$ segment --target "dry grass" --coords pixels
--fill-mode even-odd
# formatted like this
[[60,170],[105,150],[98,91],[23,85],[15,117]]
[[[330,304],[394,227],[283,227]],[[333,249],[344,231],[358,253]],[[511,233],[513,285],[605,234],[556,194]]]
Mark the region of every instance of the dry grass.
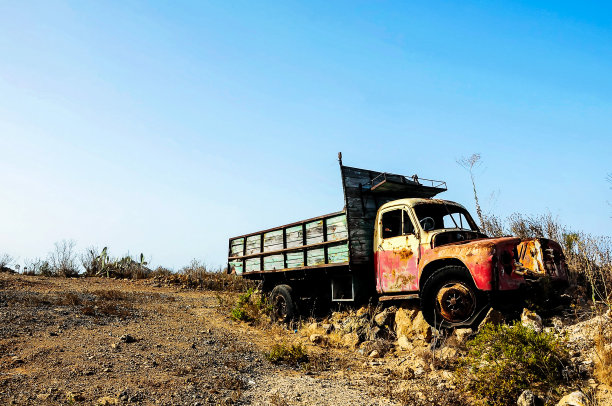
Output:
[[[585,289],[581,292],[586,294],[590,300],[604,303],[612,309],[612,237],[597,237],[585,233],[573,231],[562,225],[550,214],[538,216],[531,216],[515,213],[504,220],[494,215],[486,215],[483,219],[483,230],[487,235],[497,237],[507,235],[512,235],[522,238],[542,237],[557,241],[563,248],[569,272],[570,282],[574,285]],[[580,288],[574,292],[581,294]]]
[[602,322],[598,325],[595,340],[595,367],[594,374],[599,382],[612,386],[612,322],[608,319],[602,319]]

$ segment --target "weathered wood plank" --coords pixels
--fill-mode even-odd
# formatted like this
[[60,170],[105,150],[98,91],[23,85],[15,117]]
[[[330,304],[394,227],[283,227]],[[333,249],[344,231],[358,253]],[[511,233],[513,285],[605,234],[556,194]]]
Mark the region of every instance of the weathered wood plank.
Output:
[[311,266],[323,264],[325,263],[324,249],[322,248],[318,248],[316,249],[312,249],[307,251],[307,266]]
[[255,236],[248,237],[246,240],[246,255],[248,255],[261,252],[261,236],[259,235],[253,235]]
[[326,232],[328,241],[333,241],[341,239],[344,239],[348,237],[348,231],[346,218],[345,214],[341,216],[333,217],[327,220],[327,227]]
[[328,247],[328,263],[338,263],[347,262],[349,258],[348,244],[343,244],[339,245],[333,246]]
[[243,254],[244,250],[244,238],[236,238],[238,239],[231,240],[230,256],[238,256]]
[[272,251],[276,251],[284,248],[283,245],[283,230],[278,230],[270,232],[264,234],[264,252]]
[[241,275],[243,272],[243,262],[244,261],[240,260],[229,261],[229,272],[232,273],[232,272],[236,274],[237,275]]
[[303,245],[302,225],[291,227],[286,229],[287,248],[291,248],[298,247]]
[[300,267],[304,266],[304,257],[303,252],[299,251],[301,252],[296,252],[288,253],[287,256],[287,268],[293,268]]
[[306,223],[306,245],[322,242],[324,241],[323,234],[323,221],[321,220],[316,222]]
[[283,269],[284,267],[284,258],[282,254],[278,255],[274,255],[266,256],[264,258],[264,270],[272,270]]
[[253,271],[260,271],[261,269],[261,257],[258,257],[254,258],[246,259],[245,264],[245,272],[247,273]]

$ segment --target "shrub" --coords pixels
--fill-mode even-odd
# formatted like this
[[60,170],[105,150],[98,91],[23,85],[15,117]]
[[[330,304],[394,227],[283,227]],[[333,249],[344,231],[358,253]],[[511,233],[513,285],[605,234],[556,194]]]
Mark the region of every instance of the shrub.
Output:
[[271,308],[266,299],[258,289],[250,288],[244,293],[239,295],[237,303],[231,310],[230,316],[233,320],[251,322],[257,321],[265,314],[270,312]]
[[71,240],[63,240],[63,241],[55,243],[55,249],[49,255],[49,262],[51,269],[51,275],[53,276],[74,277],[79,275],[78,266],[74,250],[76,243]]
[[493,405],[505,405],[514,402],[523,390],[530,388],[550,389],[562,380],[564,363],[568,358],[567,352],[561,341],[551,334],[537,332],[517,322],[512,326],[505,325],[495,326],[488,323],[468,345],[468,354],[459,361],[461,365],[456,372],[456,377],[460,386]]
[[287,363],[293,365],[308,361],[308,356],[306,350],[303,345],[298,343],[289,345],[285,343],[278,344],[274,344],[269,353],[266,354],[266,359],[275,364],[282,363]]

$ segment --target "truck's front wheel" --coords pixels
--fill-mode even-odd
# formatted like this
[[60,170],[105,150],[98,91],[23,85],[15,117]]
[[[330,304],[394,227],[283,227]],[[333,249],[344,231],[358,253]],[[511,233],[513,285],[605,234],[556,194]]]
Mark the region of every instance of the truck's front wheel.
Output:
[[487,303],[481,292],[477,289],[465,269],[459,266],[446,266],[432,274],[426,281],[422,289],[421,298],[421,306],[424,318],[431,325],[437,328],[456,327],[469,327],[475,324]]
[[283,284],[275,286],[270,295],[270,300],[272,307],[272,315],[274,320],[283,323],[288,322],[294,318],[297,312],[295,302],[292,295],[292,288],[288,285]]

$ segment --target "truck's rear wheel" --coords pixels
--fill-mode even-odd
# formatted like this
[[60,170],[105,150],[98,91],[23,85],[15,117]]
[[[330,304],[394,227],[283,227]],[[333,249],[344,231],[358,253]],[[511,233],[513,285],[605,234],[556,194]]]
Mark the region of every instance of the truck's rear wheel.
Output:
[[272,307],[272,316],[274,320],[283,323],[288,322],[294,318],[297,312],[295,302],[292,295],[292,288],[289,286],[284,284],[275,286],[270,295],[270,300]]
[[460,327],[470,327],[476,323],[488,303],[476,287],[464,268],[457,266],[446,266],[435,272],[426,280],[421,292],[421,306],[424,318],[431,325],[437,328]]

